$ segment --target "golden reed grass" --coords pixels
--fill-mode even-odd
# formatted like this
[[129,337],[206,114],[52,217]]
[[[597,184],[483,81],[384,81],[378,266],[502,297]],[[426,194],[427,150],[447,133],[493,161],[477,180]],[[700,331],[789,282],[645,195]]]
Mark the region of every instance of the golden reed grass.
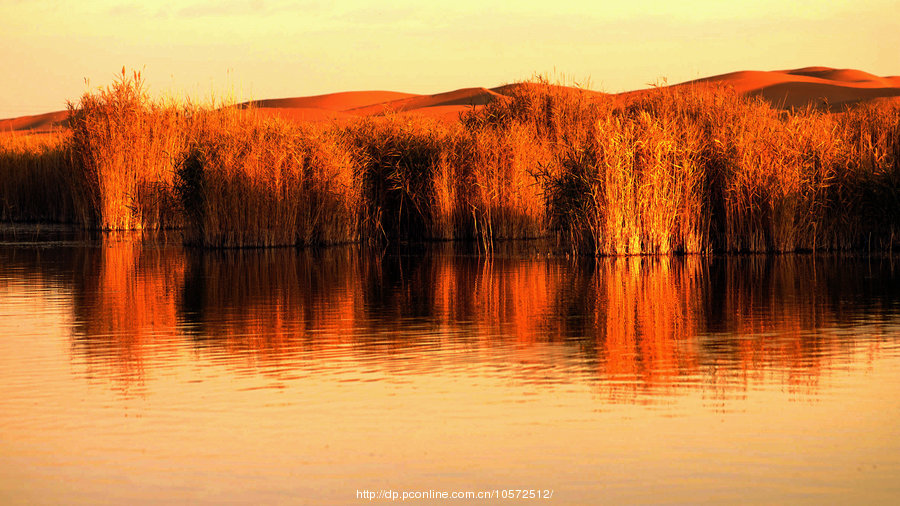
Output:
[[10,133],[0,134],[0,221],[19,222],[75,222],[78,194],[71,178],[71,152],[68,133],[56,133],[32,134]]
[[364,193],[365,207],[361,223],[363,236],[392,239],[476,239],[488,247],[494,239],[534,238],[545,234],[545,205],[532,169],[540,164],[542,151],[535,149],[527,132],[509,132],[506,136],[487,129],[474,130],[418,118],[389,117],[362,120],[342,129],[354,148],[359,180]]
[[105,230],[123,230],[164,227],[178,224],[172,193],[174,170],[173,162],[184,149],[190,117],[190,109],[173,104],[151,101],[145,89],[140,73],[135,72],[129,77],[123,68],[121,77],[108,87],[97,92],[84,94],[78,104],[69,104],[69,120],[72,131],[73,175],[81,185],[86,203],[83,212],[88,225]]
[[512,100],[490,104],[475,116],[495,124],[533,130],[536,136],[551,143],[552,162],[542,168],[540,179],[544,185],[549,225],[575,253],[609,255],[715,251],[751,252],[895,247],[900,206],[896,191],[900,166],[897,106],[886,103],[869,105],[833,115],[814,110],[777,111],[758,99],[742,97],[729,90],[704,87],[659,90],[626,100],[543,84],[514,90]]
[[358,241],[476,240],[487,249],[497,240],[555,235],[574,254],[603,255],[870,249],[894,248],[900,239],[900,106],[891,102],[872,102],[835,114],[814,109],[782,111],[727,90],[704,87],[665,88],[624,99],[538,81],[505,87],[505,96],[463,116],[458,124],[450,125],[402,115],[326,125],[301,125],[258,116],[252,110],[181,105],[150,100],[139,75],[122,74],[119,80],[70,106],[71,132],[49,143],[4,139],[0,144],[0,206],[4,220],[72,221],[99,229],[184,228],[186,242],[209,247],[251,247],[328,244]]
[[363,203],[350,153],[335,133],[310,125],[296,125],[273,118],[261,120],[250,111],[233,108],[215,112],[208,112],[196,128],[195,135],[176,170],[176,189],[181,198],[186,219],[185,240],[191,244],[215,247],[258,247],[329,244],[352,242],[359,239],[358,222]]

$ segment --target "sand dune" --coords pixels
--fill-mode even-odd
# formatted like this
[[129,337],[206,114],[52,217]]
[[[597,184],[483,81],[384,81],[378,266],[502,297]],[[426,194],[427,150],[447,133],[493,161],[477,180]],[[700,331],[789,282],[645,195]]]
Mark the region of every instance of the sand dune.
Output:
[[[389,114],[418,115],[448,122],[457,121],[460,114],[512,93],[519,87],[536,85],[529,83],[517,83],[490,88],[475,87],[428,95],[388,91],[351,91],[312,96],[257,100],[240,104],[257,108],[260,114],[304,122],[342,121],[364,116],[381,116]],[[823,67],[806,67],[798,69],[774,71],[740,71],[695,80],[673,86],[718,85],[730,87],[741,93],[753,96],[760,96],[777,107],[805,107],[809,105],[836,110],[859,102],[873,100],[900,100],[900,76],[881,77],[860,70]],[[67,111],[58,111],[47,114],[0,120],[0,131],[46,131],[65,126]],[[639,96],[649,90],[637,90],[619,94],[620,98],[627,100]]]
[[460,105],[438,105],[426,108],[409,110],[398,113],[399,116],[409,116],[426,117],[444,123],[453,123],[459,121],[460,115],[472,109],[472,106]]
[[[498,95],[509,95],[523,88],[532,88],[545,86],[544,84],[532,82],[520,82],[500,86],[490,89]],[[590,95],[599,97],[608,95],[607,93],[591,90],[583,89],[584,92]],[[566,88],[566,86],[551,84],[550,86],[554,88]]]
[[900,96],[900,87],[854,87],[823,83],[789,83],[777,83],[749,94],[760,96],[779,108],[804,107],[810,105],[818,107],[824,107],[834,110],[839,110],[848,105],[879,98]]
[[385,91],[367,91],[345,92],[307,97],[299,97],[253,101],[240,105],[257,107],[262,114],[301,121],[318,121],[343,120],[366,116],[383,116],[389,114],[414,114],[428,117],[442,121],[456,121],[461,113],[473,107],[485,104],[499,96],[496,92],[483,88],[467,88],[431,95],[421,95],[408,93]]
[[857,84],[863,86],[882,86],[887,85],[886,78],[879,77],[869,73],[853,69],[835,69],[824,67],[807,67],[807,68],[785,71],[782,72],[790,75],[811,77],[830,81],[834,81]]
[[67,111],[56,111],[48,113],[0,120],[0,133],[4,132],[15,131],[45,132],[66,127],[68,115]]
[[836,110],[851,104],[883,97],[893,97],[900,96],[900,76],[881,77],[858,70],[850,69],[837,69],[825,67],[808,67],[799,69],[778,71],[741,71],[709,77],[675,85],[682,86],[701,84],[721,85],[732,87],[740,93],[755,96],[760,96],[777,107],[803,107],[810,105]]
[[465,88],[448,92],[431,95],[420,95],[355,109],[348,111],[355,114],[368,116],[385,114],[393,112],[419,111],[424,109],[438,107],[457,106],[462,110],[468,107],[483,105],[495,99],[499,94],[485,88]]
[[245,103],[259,108],[297,108],[320,109],[332,111],[346,111],[363,107],[421,96],[415,94],[387,91],[352,91],[327,94],[314,96],[258,100]]

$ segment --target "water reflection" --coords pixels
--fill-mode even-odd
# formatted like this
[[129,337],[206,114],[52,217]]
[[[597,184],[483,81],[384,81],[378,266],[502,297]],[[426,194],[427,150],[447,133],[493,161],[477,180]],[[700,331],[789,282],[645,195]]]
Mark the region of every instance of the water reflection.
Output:
[[884,342],[895,342],[900,284],[889,260],[802,256],[703,258],[624,258],[577,264],[562,259],[502,252],[489,259],[454,251],[452,243],[401,255],[349,247],[317,251],[273,250],[198,252],[163,243],[121,239],[62,249],[0,248],[0,278],[37,279],[73,293],[72,357],[89,378],[104,379],[126,392],[139,392],[149,368],[164,368],[188,349],[194,360],[223,365],[241,374],[265,374],[283,380],[301,372],[319,374],[348,359],[360,367],[341,369],[345,376],[355,370],[379,371],[397,377],[423,370],[465,370],[477,367],[523,383],[550,384],[561,377],[590,383],[602,397],[621,402],[650,403],[685,390],[700,389],[714,399],[725,400],[757,384],[780,384],[797,395],[814,396],[822,378],[848,361],[872,360]]
[[358,252],[352,248],[310,252],[285,249],[217,252],[207,253],[193,251],[189,253],[187,275],[178,302],[187,335],[195,348],[218,360],[252,362],[263,366],[291,362],[304,352],[339,346],[352,338],[355,322],[360,319],[361,291],[360,283],[366,278],[361,270]]
[[185,260],[182,251],[173,247],[160,247],[154,244],[146,245],[129,237],[107,239],[93,248],[75,250],[73,257],[74,300],[73,355],[83,360],[88,377],[110,377],[120,387],[128,389],[139,385],[143,379],[148,360],[159,358],[161,363],[176,351],[177,317],[175,299],[184,286]]

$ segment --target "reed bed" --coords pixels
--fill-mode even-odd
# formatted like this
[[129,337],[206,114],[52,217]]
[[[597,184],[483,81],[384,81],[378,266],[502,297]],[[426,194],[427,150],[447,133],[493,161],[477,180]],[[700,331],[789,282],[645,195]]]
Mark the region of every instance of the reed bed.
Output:
[[39,134],[13,133],[0,134],[0,221],[13,222],[25,222],[64,223],[77,221],[78,200],[81,194],[71,176],[71,153],[68,134],[63,132]]
[[875,104],[832,115],[816,110],[777,111],[759,99],[742,97],[730,90],[710,88],[660,89],[626,101],[544,84],[517,89],[509,101],[489,105],[468,119],[468,124],[530,129],[549,144],[553,159],[541,171],[550,229],[576,254],[610,255],[718,252],[775,252],[823,249],[891,248],[897,244],[896,228],[900,210],[897,197],[898,108],[889,104]]
[[361,228],[362,237],[402,241],[421,239],[451,240],[456,239],[475,239],[487,248],[495,240],[539,237],[546,233],[545,206],[536,173],[546,154],[528,132],[512,129],[501,132],[485,128],[464,128],[459,125],[447,125],[423,119],[390,117],[363,120],[344,128],[343,134],[352,144],[365,203]]
[[0,211],[3,221],[73,221],[99,230],[183,227],[186,242],[206,247],[308,246],[360,241],[475,240],[487,251],[497,240],[554,236],[574,255],[611,255],[818,250],[888,250],[900,242],[900,106],[893,102],[871,102],[836,114],[813,109],[784,111],[724,89],[704,87],[665,88],[623,98],[537,81],[505,87],[503,96],[449,124],[401,115],[322,125],[295,124],[259,116],[251,109],[194,106],[149,99],[139,73],[123,74],[110,87],[86,94],[70,108],[71,131],[46,142],[7,136],[0,142]]
[[850,247],[881,250],[896,247],[900,239],[900,103],[887,101],[865,104],[834,116],[835,130],[839,136],[839,148],[833,156],[838,168],[834,170],[831,192],[837,208],[832,220],[832,227],[843,245]]
[[457,184],[460,177],[450,159],[455,138],[448,127],[425,120],[391,117],[365,119],[348,126],[342,132],[352,147],[355,162],[358,168],[357,177],[364,196],[362,228],[364,236],[377,239],[411,240],[430,238],[450,239],[454,237],[454,225]]
[[168,227],[180,225],[173,189],[174,163],[183,151],[189,137],[191,109],[177,104],[150,100],[139,71],[129,75],[123,70],[121,76],[111,85],[94,93],[85,93],[77,104],[69,103],[70,123],[72,130],[73,176],[84,193],[82,214],[88,226],[105,230],[125,230]]
[[547,218],[543,192],[539,178],[539,168],[551,162],[551,155],[545,144],[525,129],[507,129],[500,131],[489,129],[467,129],[460,132],[454,156],[461,172],[458,206],[464,211],[460,216],[461,223],[459,237],[477,239],[487,250],[495,240],[537,238],[547,234]]
[[335,133],[312,126],[291,124],[274,118],[260,119],[251,112],[230,109],[208,114],[197,129],[196,137],[178,165],[176,190],[182,201],[186,222],[185,237],[186,243],[209,247],[256,247],[317,245],[353,242],[359,239],[359,220],[363,202],[349,150]]

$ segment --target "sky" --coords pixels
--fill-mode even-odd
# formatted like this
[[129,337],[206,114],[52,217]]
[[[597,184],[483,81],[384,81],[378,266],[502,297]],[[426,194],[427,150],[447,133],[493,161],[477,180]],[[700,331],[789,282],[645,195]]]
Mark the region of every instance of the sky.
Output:
[[673,83],[740,70],[775,70],[814,66],[860,69],[877,75],[900,75],[900,0],[831,1],[827,0],[703,0],[688,2],[669,0],[579,1],[547,0],[367,1],[196,0],[160,1],[96,0],[0,0],[0,119],[64,109],[67,100],[77,101],[83,93],[111,83],[123,68],[141,71],[151,93],[202,100],[217,98],[257,99],[302,96],[353,90],[387,90],[429,94],[475,86],[492,87],[541,75],[606,92],[620,92],[663,82]]

